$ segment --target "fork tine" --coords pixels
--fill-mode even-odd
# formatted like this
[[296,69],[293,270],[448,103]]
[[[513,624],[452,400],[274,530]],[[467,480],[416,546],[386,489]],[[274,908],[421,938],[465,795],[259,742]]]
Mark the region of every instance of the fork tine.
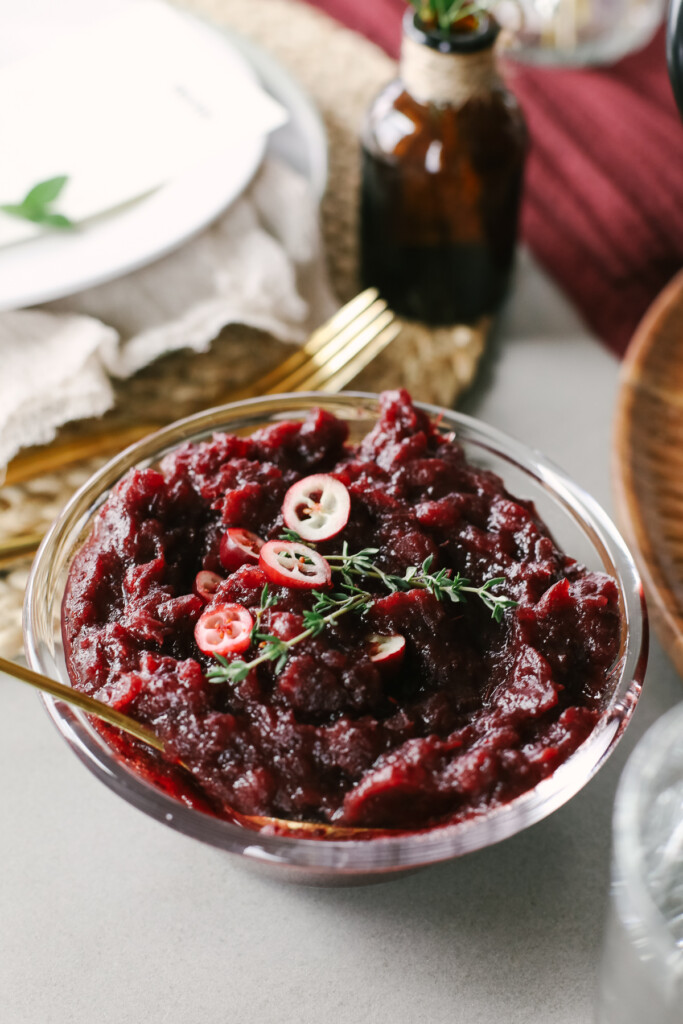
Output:
[[358,332],[353,334],[346,345],[326,359],[316,357],[307,364],[306,373],[298,375],[297,390],[303,390],[304,386],[311,391],[311,382],[322,378],[327,379],[342,369],[345,364],[363,350],[386,327],[395,319],[392,311],[386,310],[371,323]]
[[386,301],[378,299],[358,316],[352,320],[338,333],[329,339],[326,344],[307,354],[307,358],[291,372],[285,367],[286,372],[274,375],[275,378],[265,393],[271,394],[296,391],[301,380],[306,378],[316,368],[327,364],[336,359],[343,358],[347,350],[353,354],[356,341],[364,332],[382,319],[392,319],[394,314],[386,309]]
[[376,288],[368,288],[350,300],[335,313],[332,317],[313,332],[303,348],[308,349],[320,339],[320,344],[324,344],[329,339],[340,331],[379,298],[379,293]]
[[343,360],[338,369],[331,365],[321,367],[300,383],[298,390],[314,391],[319,390],[328,393],[334,393],[339,391],[351,381],[389,345],[400,333],[401,325],[392,320],[382,328],[366,338],[365,342],[351,358]]
[[379,300],[377,289],[369,288],[355,297],[339,309],[332,317],[313,332],[304,345],[298,348],[286,359],[271,371],[258,378],[255,382],[248,384],[230,396],[233,401],[262,394],[273,393],[283,390],[277,382],[286,378],[307,362],[313,355],[330,342]]

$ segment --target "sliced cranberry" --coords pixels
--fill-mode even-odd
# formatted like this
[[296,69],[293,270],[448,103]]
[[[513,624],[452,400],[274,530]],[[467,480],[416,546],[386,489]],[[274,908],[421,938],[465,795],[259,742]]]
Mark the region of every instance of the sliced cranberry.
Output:
[[282,508],[283,517],[287,527],[295,531],[305,540],[312,542],[325,541],[337,535],[347,524],[350,511],[350,497],[348,489],[341,481],[328,474],[314,474],[297,482],[287,491]]
[[214,597],[218,588],[224,579],[216,573],[206,570],[201,570],[197,575],[195,579],[193,589],[195,594],[207,603]]
[[373,633],[367,636],[366,641],[370,659],[373,663],[398,665],[404,657],[406,644],[405,638],[400,634],[384,635]]
[[278,585],[294,588],[319,588],[328,585],[331,580],[331,570],[328,562],[317,552],[302,543],[274,540],[266,543],[261,550],[259,563],[269,580]]
[[244,606],[237,604],[223,604],[205,611],[199,619],[195,628],[195,639],[201,651],[206,654],[224,656],[245,651],[250,645],[253,626],[252,616]]
[[220,562],[228,572],[233,572],[243,565],[249,563],[256,564],[259,560],[259,554],[264,542],[255,534],[250,531],[239,528],[231,528],[226,531],[221,540],[220,549]]

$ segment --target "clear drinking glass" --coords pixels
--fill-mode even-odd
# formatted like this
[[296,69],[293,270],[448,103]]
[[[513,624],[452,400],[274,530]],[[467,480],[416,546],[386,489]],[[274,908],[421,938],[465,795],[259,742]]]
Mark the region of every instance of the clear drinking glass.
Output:
[[[521,9],[522,27],[516,34],[518,46],[510,51],[510,55],[521,61],[559,65],[583,65],[611,63],[648,43],[663,20],[667,0],[515,0]],[[511,0],[505,0],[505,7],[511,9]],[[511,20],[515,17],[511,10]]]
[[629,759],[617,792],[614,821],[611,905],[601,975],[598,1021],[603,1024],[683,1024],[683,707],[682,703],[662,717],[646,734]]

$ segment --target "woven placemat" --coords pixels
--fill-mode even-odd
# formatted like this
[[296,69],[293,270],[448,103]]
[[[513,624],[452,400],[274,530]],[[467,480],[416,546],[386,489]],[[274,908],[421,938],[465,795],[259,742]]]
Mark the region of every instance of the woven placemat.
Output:
[[[313,97],[324,119],[328,134],[330,165],[328,187],[322,205],[322,225],[332,285],[342,303],[357,293],[357,215],[360,166],[357,136],[364,112],[377,91],[396,74],[395,63],[370,42],[344,29],[323,14],[295,0],[186,0],[183,6],[249,37],[274,55]],[[176,418],[216,404],[231,388],[240,386],[277,363],[285,355],[281,343],[247,327],[232,326],[223,331],[205,355],[177,353],[160,360],[128,381],[117,383],[116,406],[106,417],[113,427],[143,421]],[[417,399],[449,407],[461,390],[471,382],[484,346],[485,327],[430,330],[420,325],[405,324],[398,338],[352,384],[353,389],[376,391],[388,387],[406,386]],[[72,494],[103,461],[90,459],[60,474],[44,475],[26,483],[0,489],[0,537],[44,531]],[[21,652],[21,605],[28,572],[27,564],[0,575],[0,654],[11,657]],[[89,422],[81,421],[61,430],[60,439],[89,431]]]

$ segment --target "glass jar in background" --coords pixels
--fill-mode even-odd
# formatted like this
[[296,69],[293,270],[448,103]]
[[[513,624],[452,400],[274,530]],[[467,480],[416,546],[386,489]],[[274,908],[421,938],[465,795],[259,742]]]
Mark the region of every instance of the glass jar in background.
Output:
[[645,734],[627,763],[617,793],[614,816],[611,905],[600,978],[598,1024],[683,1024],[683,703],[666,714]]
[[410,9],[405,17],[399,78],[385,87],[368,112],[362,136],[361,267],[363,286],[375,286],[398,314],[433,324],[444,325],[473,321],[498,309],[507,289],[513,265],[527,140],[525,122],[516,101],[498,74],[494,47],[500,27],[488,14],[458,22],[448,35],[425,29]]
[[501,0],[500,17],[514,32],[517,41],[508,54],[515,59],[533,63],[575,66],[612,63],[649,42],[663,19],[667,0]]

